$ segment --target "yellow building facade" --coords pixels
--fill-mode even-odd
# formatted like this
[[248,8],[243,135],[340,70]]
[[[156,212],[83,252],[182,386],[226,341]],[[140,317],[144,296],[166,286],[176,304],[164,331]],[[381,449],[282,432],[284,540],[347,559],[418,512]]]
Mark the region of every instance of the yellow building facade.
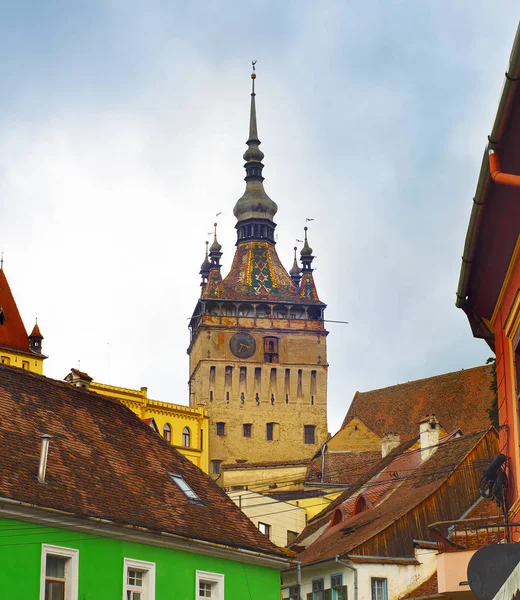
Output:
[[138,390],[114,386],[95,382],[89,375],[73,368],[65,378],[70,384],[88,389],[101,395],[116,399],[133,411],[140,419],[153,426],[160,435],[194,464],[207,474],[209,465],[208,438],[208,415],[203,408],[196,408],[150,399],[147,395],[147,388],[143,387]]
[[267,196],[263,186],[263,157],[257,131],[254,86],[251,98],[250,131],[245,154],[246,190],[235,206],[237,238],[235,254],[229,273],[223,278],[220,271],[221,247],[215,235],[201,268],[201,294],[190,322],[191,338],[188,350],[189,360],[190,407],[205,407],[209,415],[210,472],[217,477],[223,464],[311,458],[328,439],[326,410],[328,363],[324,312],[326,305],[319,300],[313,276],[313,252],[308,242],[306,227],[298,265],[295,247],[294,265],[287,272],[277,255],[274,217],[279,207]]

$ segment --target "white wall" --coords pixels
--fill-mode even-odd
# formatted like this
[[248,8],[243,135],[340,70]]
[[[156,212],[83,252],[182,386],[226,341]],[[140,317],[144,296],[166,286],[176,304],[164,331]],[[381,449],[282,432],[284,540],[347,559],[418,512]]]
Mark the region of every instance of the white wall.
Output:
[[[397,600],[401,596],[412,590],[429,578],[436,571],[436,552],[432,550],[425,550],[417,549],[416,557],[420,564],[416,565],[403,564],[365,563],[351,562],[352,566],[358,570],[358,595],[357,600],[371,600],[371,578],[387,578],[388,600]],[[306,600],[307,596],[312,590],[312,580],[317,578],[324,577],[325,590],[330,588],[330,575],[343,573],[343,585],[348,585],[348,600],[356,600],[354,586],[354,572],[336,561],[333,560],[316,565],[302,568],[302,586],[301,599]],[[282,574],[282,581],[283,597],[288,599],[288,586],[296,585],[297,581],[296,569]],[[349,563],[348,559],[343,561]]]
[[229,496],[248,518],[257,526],[260,521],[271,526],[271,534],[270,538],[273,543],[279,546],[283,547],[287,545],[287,532],[291,531],[299,534],[306,526],[306,513],[305,509],[253,492],[246,490],[238,490],[228,492]]

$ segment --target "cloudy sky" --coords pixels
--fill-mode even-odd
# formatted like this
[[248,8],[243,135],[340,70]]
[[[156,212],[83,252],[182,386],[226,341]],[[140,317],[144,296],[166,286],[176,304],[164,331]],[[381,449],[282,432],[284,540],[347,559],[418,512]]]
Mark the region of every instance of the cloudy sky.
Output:
[[308,238],[317,256],[315,279],[329,319],[349,321],[348,325],[329,324],[329,430],[336,431],[356,390],[367,390],[482,364],[491,353],[483,341],[473,339],[464,314],[454,306],[462,249],[483,151],[493,120],[518,20],[517,2],[459,1],[420,2],[416,0],[241,2],[230,1],[98,0],[75,2],[23,0],[3,6],[0,28],[0,248],[4,251],[6,273],[28,329],[37,313],[45,339],[46,375],[62,379],[77,364],[98,381],[129,387],[148,386],[151,398],[187,404],[187,322],[199,295],[199,269],[207,237],[217,212],[225,273],[232,261],[235,237],[232,208],[244,190],[242,159],[247,136],[250,60],[257,59],[257,104],[267,192],[278,204],[278,252],[288,268],[292,263],[292,248],[308,218],[313,218]]

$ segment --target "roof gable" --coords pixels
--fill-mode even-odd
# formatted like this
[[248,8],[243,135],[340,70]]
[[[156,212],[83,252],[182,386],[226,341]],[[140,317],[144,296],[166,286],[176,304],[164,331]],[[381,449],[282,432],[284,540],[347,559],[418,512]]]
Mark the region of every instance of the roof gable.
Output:
[[[67,512],[83,518],[94,517],[106,519],[117,525],[144,528],[155,533],[164,532],[204,541],[276,555],[283,555],[247,518],[211,479],[158,436],[128,408],[95,393],[18,369],[0,365],[0,417],[0,435],[3,459],[0,463],[0,495],[33,505]],[[43,433],[51,435],[45,486],[37,481],[41,437]],[[194,504],[169,477],[167,473],[180,474],[201,501],[201,505]]]
[[0,347],[26,352],[30,352],[29,342],[27,333],[5,275],[4,270],[0,268],[0,306],[3,316],[0,326]]

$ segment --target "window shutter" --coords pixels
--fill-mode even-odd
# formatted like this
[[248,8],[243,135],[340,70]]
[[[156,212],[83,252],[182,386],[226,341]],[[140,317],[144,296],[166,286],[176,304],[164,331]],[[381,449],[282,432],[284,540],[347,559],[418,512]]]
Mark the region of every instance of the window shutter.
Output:
[[324,600],[332,600],[332,589],[329,588],[329,589],[324,590]]
[[348,587],[349,586],[345,585],[341,587],[341,598],[338,600],[348,600]]
[[307,600],[313,600],[313,593],[311,592],[312,593],[308,593],[307,596]]

